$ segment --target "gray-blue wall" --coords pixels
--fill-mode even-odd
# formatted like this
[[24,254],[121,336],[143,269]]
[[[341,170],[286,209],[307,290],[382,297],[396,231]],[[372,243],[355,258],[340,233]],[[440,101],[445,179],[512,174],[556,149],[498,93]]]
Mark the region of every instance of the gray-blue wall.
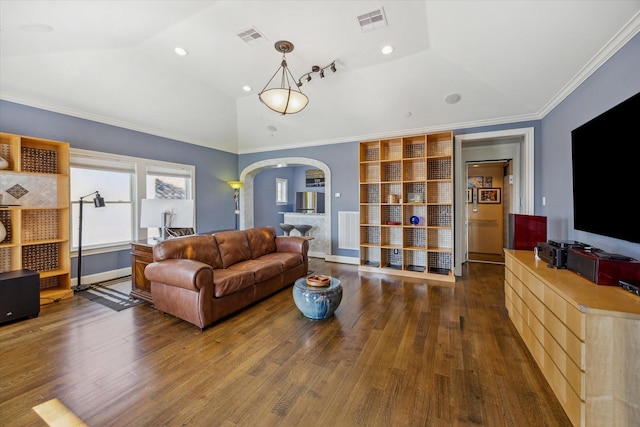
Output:
[[[536,167],[536,210],[539,214],[548,216],[548,234],[558,238],[584,242],[609,252],[620,253],[640,260],[640,244],[635,244],[621,240],[609,238],[590,233],[574,230],[573,224],[571,152],[571,131],[640,91],[640,34],[639,33],[544,118],[542,122],[541,135],[540,162]],[[640,136],[628,135],[628,145],[633,146],[640,144]],[[594,173],[594,179],[607,180],[607,176],[599,176],[597,169]],[[541,206],[541,196],[546,196],[546,206]],[[603,141],[603,150],[608,150],[607,141]],[[640,227],[640,222],[628,225],[631,227]],[[640,110],[636,116],[640,120]],[[636,197],[633,193],[628,197]]]
[[[137,157],[196,165],[196,219],[197,231],[204,231],[235,228],[233,189],[225,182],[238,179],[237,155],[112,126],[0,100],[0,130],[4,132],[69,142],[71,147]],[[131,263],[129,250],[89,256],[83,255],[83,276],[106,271],[129,267]],[[76,271],[75,263],[72,267],[72,272]]]
[[[278,225],[283,222],[283,215],[277,212],[288,212],[293,211],[295,192],[292,186],[295,179],[294,173],[296,168],[290,167],[285,167],[266,170],[258,174],[254,180],[254,206],[259,207],[255,209],[254,216],[254,226],[273,226],[276,230],[277,234],[283,234]],[[276,185],[275,178],[283,178],[288,180],[288,205],[276,205]]]

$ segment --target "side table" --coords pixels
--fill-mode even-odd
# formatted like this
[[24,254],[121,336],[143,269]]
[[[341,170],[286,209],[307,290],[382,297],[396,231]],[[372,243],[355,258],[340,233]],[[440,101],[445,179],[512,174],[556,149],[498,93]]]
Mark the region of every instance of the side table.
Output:
[[340,281],[336,278],[332,277],[329,286],[321,287],[308,286],[306,280],[306,276],[295,281],[292,292],[295,304],[305,317],[316,320],[331,317],[341,302],[343,291]]
[[132,277],[131,281],[132,285],[131,297],[142,299],[151,303],[153,303],[151,292],[151,285],[144,275],[144,268],[153,261],[153,247],[158,241],[151,239],[146,240],[132,241],[131,244],[131,249]]

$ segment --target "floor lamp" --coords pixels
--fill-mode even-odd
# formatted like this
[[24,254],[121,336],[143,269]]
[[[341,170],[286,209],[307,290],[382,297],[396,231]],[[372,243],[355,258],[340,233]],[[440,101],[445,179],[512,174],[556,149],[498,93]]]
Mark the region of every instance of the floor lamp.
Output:
[[75,290],[73,291],[78,292],[88,290],[90,286],[82,287],[81,282],[82,272],[81,268],[82,256],[82,240],[83,218],[83,199],[95,194],[97,196],[93,199],[95,208],[105,207],[105,203],[104,198],[101,197],[98,191],[95,191],[87,195],[80,197],[79,204],[79,212],[78,247],[77,274],[77,284]]
[[235,211],[235,229],[238,230],[239,228],[239,217],[240,213],[239,204],[239,190],[243,185],[243,183],[239,181],[229,181],[228,183],[234,191]]

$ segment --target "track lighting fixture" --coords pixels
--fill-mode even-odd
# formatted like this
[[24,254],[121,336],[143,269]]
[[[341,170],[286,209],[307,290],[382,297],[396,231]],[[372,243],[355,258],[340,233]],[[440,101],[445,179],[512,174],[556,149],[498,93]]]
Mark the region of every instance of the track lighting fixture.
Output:
[[330,69],[334,74],[337,70],[335,64],[335,60],[333,62],[326,66],[322,68],[316,65],[313,66],[310,72],[304,74],[298,79],[297,86],[300,87],[303,85],[302,80],[305,79],[309,83],[312,79],[311,74],[318,73],[321,79],[325,79],[325,70]]

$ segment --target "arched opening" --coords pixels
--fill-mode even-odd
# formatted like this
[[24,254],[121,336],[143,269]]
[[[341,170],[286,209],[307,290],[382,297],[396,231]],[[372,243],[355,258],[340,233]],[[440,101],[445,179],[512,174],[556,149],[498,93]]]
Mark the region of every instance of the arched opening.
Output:
[[279,167],[284,167],[311,166],[323,171],[325,176],[325,206],[324,239],[330,243],[326,246],[327,256],[332,254],[331,235],[332,214],[331,201],[331,172],[329,167],[324,163],[314,159],[299,157],[289,157],[285,158],[277,158],[260,161],[252,164],[244,168],[240,175],[240,180],[244,183],[240,193],[240,229],[250,228],[254,226],[254,180],[256,175],[263,171]]

